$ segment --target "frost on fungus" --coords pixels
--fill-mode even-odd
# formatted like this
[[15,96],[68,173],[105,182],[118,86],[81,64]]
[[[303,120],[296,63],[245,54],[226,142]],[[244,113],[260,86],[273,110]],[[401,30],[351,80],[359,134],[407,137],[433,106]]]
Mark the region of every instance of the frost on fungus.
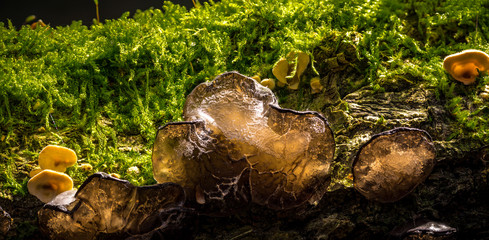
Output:
[[183,186],[188,194],[190,201],[204,205],[206,212],[225,213],[231,209],[236,209],[250,202],[280,210],[294,208],[308,202],[312,203],[318,201],[324,193],[329,183],[329,168],[333,158],[335,145],[332,132],[325,118],[316,112],[299,112],[278,107],[276,98],[271,91],[254,80],[235,72],[228,72],[217,77],[214,81],[198,85],[187,98],[184,109],[184,122],[170,123],[160,128],[154,144],[152,157],[154,176],[158,182],[174,182]]
[[369,199],[381,202],[393,202],[398,200],[410,193],[420,183],[425,180],[432,170],[435,164],[435,148],[428,133],[422,130],[410,128],[397,128],[374,136],[360,148],[354,160],[353,165],[354,187],[363,195]]
[[182,188],[176,184],[168,183],[139,187],[134,186],[127,181],[114,178],[104,173],[96,173],[89,177],[83,184],[78,191],[73,190],[62,193],[42,208],[38,213],[40,230],[50,239],[75,239],[79,240],[104,238],[113,239],[151,239],[152,235],[164,236],[167,230],[172,231],[182,225],[182,220],[185,216],[185,210],[182,206],[185,200],[185,194]]

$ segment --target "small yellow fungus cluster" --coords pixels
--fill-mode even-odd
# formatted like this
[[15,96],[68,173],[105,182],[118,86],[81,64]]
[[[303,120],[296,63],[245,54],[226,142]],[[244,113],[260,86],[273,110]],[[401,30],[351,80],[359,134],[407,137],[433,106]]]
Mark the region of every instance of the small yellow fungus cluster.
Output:
[[48,145],[40,152],[38,161],[39,163],[40,169],[36,169],[30,172],[31,179],[28,181],[27,186],[29,193],[35,196],[44,203],[48,203],[59,194],[72,189],[73,187],[73,182],[70,176],[64,173],[67,167],[74,165],[77,161],[77,157],[74,151],[68,148],[62,147],[60,146]]
[[275,79],[268,78],[261,80],[260,76],[256,75],[252,77],[251,78],[258,82],[262,85],[272,90],[275,88]]
[[273,75],[280,81],[276,84],[279,86],[286,86],[290,89],[294,90],[298,89],[300,81],[301,76],[306,69],[310,61],[310,58],[308,54],[303,52],[299,52],[291,51],[285,58],[281,58],[278,62],[276,62],[272,70]]

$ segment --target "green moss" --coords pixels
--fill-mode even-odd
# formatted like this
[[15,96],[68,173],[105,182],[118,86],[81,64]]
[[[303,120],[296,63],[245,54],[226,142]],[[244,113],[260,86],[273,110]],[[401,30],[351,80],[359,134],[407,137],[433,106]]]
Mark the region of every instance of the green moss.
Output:
[[[149,184],[154,182],[151,171],[150,151],[157,127],[171,121],[180,121],[185,97],[198,83],[210,80],[224,71],[236,70],[244,74],[272,77],[271,68],[278,59],[294,49],[312,53],[316,70],[305,73],[305,79],[322,72],[323,59],[335,58],[340,62],[349,62],[359,77],[340,84],[339,93],[343,96],[367,84],[379,91],[401,90],[406,86],[425,85],[435,90],[439,99],[452,114],[454,127],[461,130],[458,134],[488,142],[487,102],[482,102],[476,94],[488,80],[481,77],[477,86],[466,87],[454,82],[442,69],[441,60],[448,54],[468,48],[474,48],[487,51],[489,4],[483,1],[358,1],[265,1],[225,0],[218,3],[209,2],[190,11],[166,1],[162,8],[139,11],[131,19],[128,12],[118,19],[90,26],[74,21],[70,26],[31,29],[25,26],[18,30],[11,26],[0,25],[0,184],[2,198],[24,193],[29,171],[36,166],[37,154],[47,143],[68,146],[76,151],[81,163],[91,163],[96,171],[116,172],[136,184]],[[313,98],[308,91],[301,90],[297,92],[279,89],[277,93],[283,105],[306,109],[311,104],[301,104]],[[68,171],[79,185],[90,173],[73,166]],[[130,166],[137,166],[142,172],[138,175],[125,173]],[[123,147],[134,143],[137,150],[128,150]],[[137,141],[127,143],[124,139],[135,137]]]

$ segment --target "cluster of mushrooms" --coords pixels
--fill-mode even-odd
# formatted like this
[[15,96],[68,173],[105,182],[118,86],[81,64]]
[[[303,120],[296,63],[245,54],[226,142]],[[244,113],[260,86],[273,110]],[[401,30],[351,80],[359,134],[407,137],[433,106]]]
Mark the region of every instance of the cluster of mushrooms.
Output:
[[72,150],[65,147],[52,145],[48,145],[40,152],[38,160],[40,169],[36,169],[30,172],[31,179],[28,181],[27,186],[29,193],[35,196],[44,203],[48,203],[60,193],[73,189],[73,182],[70,176],[64,173],[68,167],[74,165],[77,161],[76,153]]
[[[278,81],[272,78],[268,78],[261,80],[259,76],[251,77],[254,79],[272,90],[276,87],[274,86],[283,87],[285,86],[289,89],[293,90],[297,90],[301,81],[301,77],[308,65],[310,61],[310,56],[306,53],[299,51],[291,51],[287,56],[280,59],[274,64],[272,71],[273,74]],[[316,76],[310,79],[310,85],[313,93],[317,93],[324,89],[320,82],[320,78]]]
[[[48,145],[39,155],[40,170],[34,173],[28,184],[29,192],[47,203],[39,212],[41,230],[53,239],[94,239],[100,236],[136,239],[150,239],[156,234],[161,236],[182,223],[189,212],[211,215],[225,215],[246,207],[250,202],[277,210],[286,210],[317,203],[325,193],[330,183],[330,166],[334,159],[335,143],[333,133],[327,120],[318,112],[293,110],[280,108],[272,91],[255,80],[235,72],[227,72],[216,77],[214,81],[200,84],[188,96],[184,107],[183,122],[169,123],[159,128],[154,142],[152,160],[154,177],[159,184],[150,186],[136,187],[127,182],[102,173],[94,174],[85,181],[78,191],[67,191],[74,187],[70,177],[61,172],[76,162],[76,153],[66,148]],[[352,168],[354,188],[368,199],[383,202],[397,201],[413,191],[431,172],[435,164],[435,149],[429,134],[424,130],[409,128],[397,128],[375,135],[362,145],[355,156]],[[479,51],[471,50],[445,58],[444,68],[458,80],[466,84],[472,84],[480,72],[488,70],[489,56]],[[277,63],[281,70],[273,72],[281,84],[293,89],[297,87],[300,77],[309,61],[309,55],[299,52],[295,52]],[[478,61],[468,58],[466,53],[481,57]]]

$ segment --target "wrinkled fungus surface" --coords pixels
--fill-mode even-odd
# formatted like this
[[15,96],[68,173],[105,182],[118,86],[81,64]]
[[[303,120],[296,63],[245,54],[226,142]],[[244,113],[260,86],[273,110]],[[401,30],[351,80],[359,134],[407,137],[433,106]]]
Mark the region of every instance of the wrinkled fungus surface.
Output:
[[88,178],[83,184],[78,191],[73,190],[62,193],[46,205],[38,212],[40,230],[51,239],[94,239],[98,238],[123,239],[129,237],[136,239],[150,239],[153,234],[163,235],[167,228],[172,229],[179,225],[183,215],[183,211],[179,211],[185,200],[184,190],[178,184],[168,183],[139,187],[134,186],[127,181],[111,177],[104,173],[96,173]]
[[189,198],[200,204],[206,204],[206,210],[224,212],[232,208],[238,208],[249,201],[275,209],[288,209],[299,206],[306,202],[315,202],[321,198],[329,182],[329,169],[334,153],[334,141],[332,132],[325,118],[316,112],[301,112],[279,108],[274,94],[254,80],[235,72],[228,72],[217,77],[214,81],[197,86],[187,98],[184,109],[184,118],[186,122],[170,123],[160,128],[157,134],[153,150],[153,166],[155,179],[159,182],[174,182],[182,185],[189,194]]
[[353,166],[354,186],[362,195],[369,199],[384,202],[393,202],[400,199],[409,193],[430,174],[435,164],[435,148],[428,133],[422,130],[409,128],[399,128],[375,135],[366,143],[361,147],[354,160]]

